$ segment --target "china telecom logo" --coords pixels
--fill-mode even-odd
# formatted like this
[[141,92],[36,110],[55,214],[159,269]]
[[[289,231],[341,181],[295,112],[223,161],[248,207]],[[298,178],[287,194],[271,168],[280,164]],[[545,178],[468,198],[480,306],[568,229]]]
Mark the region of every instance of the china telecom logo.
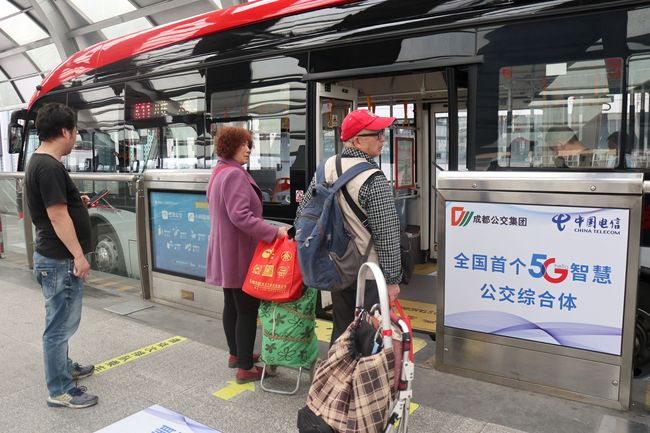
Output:
[[576,233],[583,233],[597,235],[621,235],[621,228],[622,222],[620,217],[603,217],[603,216],[576,214],[575,217],[566,213],[562,213],[554,215],[551,220],[560,233],[567,229]]
[[459,226],[464,227],[468,225],[472,219],[473,215],[474,215],[474,211],[467,211],[462,207],[451,207],[451,226]]
[[569,214],[557,214],[552,218],[552,222],[556,224],[557,228],[560,232],[565,230],[566,223],[570,221],[571,217]]

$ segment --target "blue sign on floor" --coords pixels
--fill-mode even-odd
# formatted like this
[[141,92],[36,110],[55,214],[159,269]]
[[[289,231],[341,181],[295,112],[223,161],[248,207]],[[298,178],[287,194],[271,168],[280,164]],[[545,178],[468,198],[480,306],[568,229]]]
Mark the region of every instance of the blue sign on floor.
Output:
[[159,405],[154,405],[145,409],[104,428],[97,431],[94,433],[122,433],[126,432],[133,433],[222,433],[190,419],[182,415],[165,408]]

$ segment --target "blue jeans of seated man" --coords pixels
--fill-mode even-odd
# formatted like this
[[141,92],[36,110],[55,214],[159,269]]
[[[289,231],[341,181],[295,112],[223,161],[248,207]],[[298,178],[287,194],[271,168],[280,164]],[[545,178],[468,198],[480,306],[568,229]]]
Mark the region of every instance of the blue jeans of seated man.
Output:
[[42,289],[45,303],[45,329],[43,335],[44,364],[46,381],[49,395],[53,397],[66,393],[74,387],[72,376],[72,362],[68,356],[68,341],[78,328],[80,322],[82,306],[83,280],[75,277],[73,273],[74,263],[72,259],[52,259],[35,252],[33,256],[34,262],[33,272]]

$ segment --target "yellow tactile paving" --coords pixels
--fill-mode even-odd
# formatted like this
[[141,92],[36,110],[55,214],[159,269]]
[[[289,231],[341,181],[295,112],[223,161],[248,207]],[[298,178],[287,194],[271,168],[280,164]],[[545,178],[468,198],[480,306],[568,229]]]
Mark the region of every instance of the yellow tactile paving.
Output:
[[414,330],[432,333],[436,331],[436,304],[400,299],[400,303],[405,312],[411,319],[411,325]]
[[416,264],[414,267],[413,273],[417,275],[429,275],[437,271],[437,263],[426,263],[422,264]]
[[[324,320],[320,319],[316,319],[316,334],[319,341],[326,343],[330,343],[331,334],[333,326],[331,321]],[[413,337],[413,346],[414,354],[428,345],[426,341],[417,337]]]

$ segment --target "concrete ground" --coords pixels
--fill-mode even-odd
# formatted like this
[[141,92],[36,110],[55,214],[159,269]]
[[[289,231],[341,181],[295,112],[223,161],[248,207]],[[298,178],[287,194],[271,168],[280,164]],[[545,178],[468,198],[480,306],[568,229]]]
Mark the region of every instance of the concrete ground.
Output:
[[[0,433],[25,432],[94,432],[154,404],[158,404],[224,433],[259,433],[296,432],[296,412],[305,404],[307,391],[307,373],[297,395],[288,396],[266,393],[256,384],[244,390],[230,386],[235,372],[226,367],[227,351],[220,320],[141,300],[131,291],[87,286],[80,329],[70,342],[71,357],[78,362],[102,365],[104,371],[80,382],[92,393],[99,395],[99,405],[78,410],[47,407],[41,345],[44,312],[41,291],[28,270],[20,261],[0,259],[0,298],[4,307],[0,319],[0,362],[3,367],[0,382]],[[650,417],[646,406],[650,375],[635,379],[632,410],[626,412],[611,410],[492,384],[439,372],[432,368],[435,344],[428,336],[419,335],[426,345],[417,353],[413,400],[418,406],[410,418],[410,432],[462,433],[586,433],[650,432]],[[279,384],[287,386],[294,370],[280,370]],[[139,305],[147,308],[125,315],[109,312]],[[321,355],[325,354],[326,344],[321,342]]]

